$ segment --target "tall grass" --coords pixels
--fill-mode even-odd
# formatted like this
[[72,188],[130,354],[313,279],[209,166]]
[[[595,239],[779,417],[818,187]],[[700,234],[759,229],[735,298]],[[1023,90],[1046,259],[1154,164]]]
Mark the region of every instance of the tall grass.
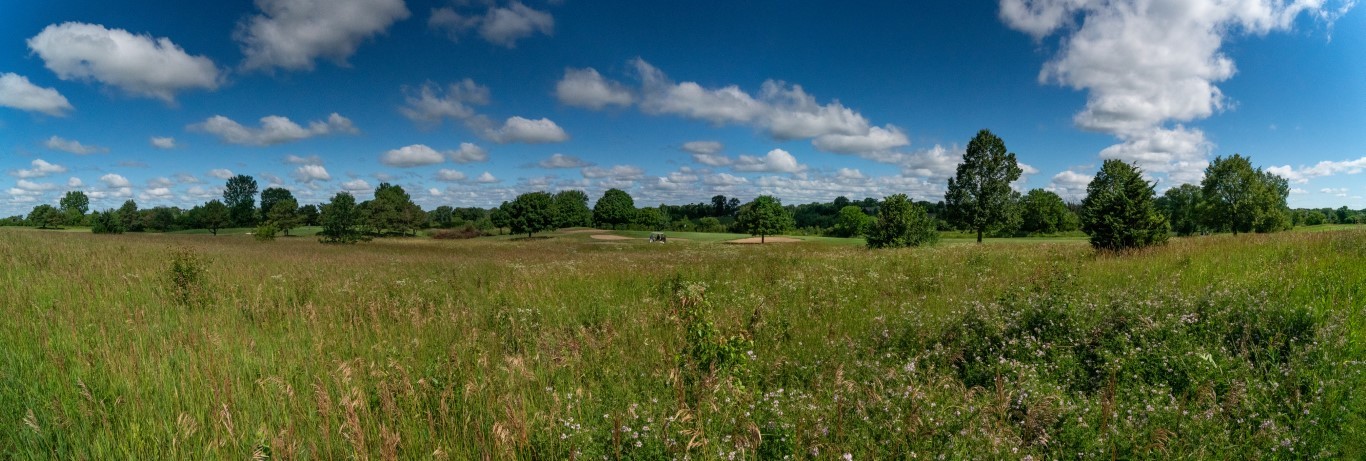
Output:
[[[627,244],[570,238],[539,240],[382,240],[357,246],[326,246],[307,238],[258,243],[242,236],[60,234],[0,229],[0,426],[0,453],[20,459],[191,458],[690,459],[917,458],[1360,458],[1366,455],[1366,393],[1362,357],[1366,357],[1366,231],[1180,238],[1161,248],[1120,256],[1098,255],[1078,244],[956,245],[889,251],[812,243],[784,245]],[[203,271],[186,292],[173,276],[188,265]],[[197,302],[180,302],[182,292],[202,295]]]

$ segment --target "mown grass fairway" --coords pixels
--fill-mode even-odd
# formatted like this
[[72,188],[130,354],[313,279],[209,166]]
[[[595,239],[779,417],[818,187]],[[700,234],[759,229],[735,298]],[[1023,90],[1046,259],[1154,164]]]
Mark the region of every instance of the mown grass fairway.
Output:
[[[0,454],[19,459],[239,459],[264,456],[286,459],[839,459],[975,458],[986,459],[1362,459],[1366,452],[1366,230],[1178,238],[1163,247],[1122,256],[1098,256],[1085,244],[951,245],[882,252],[818,241],[775,245],[595,241],[580,233],[532,240],[387,239],[351,246],[323,246],[310,236],[259,243],[243,235],[99,235],[0,229]],[[204,268],[204,277],[172,283],[169,272],[178,253],[182,267]]]

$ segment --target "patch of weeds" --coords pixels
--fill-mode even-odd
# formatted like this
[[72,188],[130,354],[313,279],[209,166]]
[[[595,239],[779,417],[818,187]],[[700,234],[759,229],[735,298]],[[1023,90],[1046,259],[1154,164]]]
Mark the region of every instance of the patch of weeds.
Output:
[[202,257],[192,249],[187,247],[178,247],[172,250],[165,280],[168,296],[173,304],[183,307],[194,307],[202,305],[207,301],[206,276],[206,263]]

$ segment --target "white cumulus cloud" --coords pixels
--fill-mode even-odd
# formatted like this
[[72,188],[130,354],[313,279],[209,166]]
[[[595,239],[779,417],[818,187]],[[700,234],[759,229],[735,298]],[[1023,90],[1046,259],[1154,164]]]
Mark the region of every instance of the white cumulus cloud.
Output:
[[231,178],[235,176],[233,172],[227,169],[213,169],[208,172],[209,176],[219,179],[226,180]]
[[472,105],[487,105],[490,98],[489,89],[467,78],[459,82],[451,84],[444,90],[434,83],[429,82],[416,89],[405,88],[405,106],[400,108],[400,113],[417,123],[436,124],[446,117],[458,120],[467,120],[477,115]]
[[417,144],[388,151],[381,156],[381,163],[389,166],[402,167],[411,167],[431,165],[441,163],[446,159],[441,153],[425,145]]
[[1039,81],[1087,91],[1087,106],[1073,118],[1079,128],[1115,135],[1121,143],[1105,151],[1101,157],[1137,161],[1146,171],[1165,173],[1178,183],[1200,177],[1211,148],[1200,130],[1183,128],[1180,123],[1204,119],[1232,107],[1232,102],[1217,85],[1233,77],[1237,70],[1234,62],[1223,50],[1226,39],[1245,34],[1261,35],[1291,28],[1302,13],[1330,24],[1354,4],[1351,0],[1233,0],[1000,0],[1000,17],[1006,24],[1039,40],[1055,34],[1061,35],[1058,52],[1039,73]]
[[67,168],[61,165],[53,164],[41,159],[36,159],[30,162],[31,168],[26,170],[24,169],[16,170],[11,173],[12,175],[22,179],[42,178],[54,174],[58,174],[68,172]]
[[1282,177],[1293,183],[1303,184],[1313,178],[1343,174],[1358,174],[1366,170],[1366,156],[1354,160],[1334,161],[1322,161],[1312,166],[1307,167],[1303,166],[1297,168],[1287,165],[1268,167],[1267,171]]
[[45,66],[64,80],[96,81],[119,89],[131,95],[155,98],[174,103],[176,92],[192,89],[216,90],[224,78],[210,58],[202,56],[191,56],[168,38],[154,38],[149,35],[136,35],[122,29],[109,29],[99,25],[74,22],[67,22],[48,26],[37,35],[27,40],[28,47],[44,61]]
[[294,171],[293,176],[299,183],[312,183],[316,181],[330,181],[332,178],[324,166],[317,164],[308,164],[297,167]]
[[780,149],[774,149],[763,156],[755,156],[741,155],[734,163],[733,167],[736,171],[747,172],[788,173],[799,173],[807,169],[806,165],[799,164],[795,157],[787,151]]
[[124,188],[131,187],[131,182],[120,174],[110,173],[101,176],[100,181],[108,188],[114,189],[115,188]]
[[547,158],[536,163],[537,167],[548,169],[558,169],[581,168],[594,165],[577,157],[560,153],[556,153]]
[[501,128],[485,130],[485,136],[499,143],[526,143],[530,144],[547,143],[557,143],[567,141],[570,136],[554,122],[547,118],[532,120],[518,116],[514,116],[507,119]]
[[464,173],[457,170],[447,169],[441,169],[436,173],[435,178],[436,180],[446,182],[458,182],[466,180],[468,178]]
[[514,49],[517,41],[537,34],[550,35],[554,34],[554,17],[547,12],[530,8],[518,1],[514,1],[505,7],[490,6],[484,14],[461,14],[454,8],[447,7],[434,9],[428,22],[429,27],[443,31],[454,41],[469,31],[477,29],[480,36],[490,43]]
[[556,85],[556,96],[560,102],[567,105],[592,109],[601,109],[609,105],[628,106],[633,103],[634,97],[630,90],[620,83],[607,80],[593,68],[584,69],[567,69],[564,76]]
[[354,134],[360,132],[354,126],[351,120],[333,112],[326,121],[311,121],[308,127],[303,127],[286,117],[273,115],[260,118],[260,128],[248,128],[229,118],[221,115],[216,115],[200,123],[187,126],[191,130],[217,135],[221,141],[231,144],[259,146],[267,146],[298,141],[312,137],[333,134]]
[[372,190],[372,187],[364,180],[358,178],[353,180],[344,182],[341,185],[343,190],[351,192],[360,192]]
[[488,156],[487,151],[475,144],[466,142],[461,144],[457,150],[447,152],[448,156],[453,162],[463,164],[484,162],[488,160]]
[[31,83],[26,77],[12,73],[0,73],[0,106],[41,113],[53,116],[64,116],[75,108],[56,89],[40,87]]
[[496,183],[501,181],[501,180],[492,175],[490,172],[485,171],[475,179],[475,183],[476,182],[484,184]]
[[278,68],[289,70],[313,70],[316,58],[326,58],[343,67],[362,42],[383,33],[393,24],[411,16],[403,0],[255,0],[261,13],[241,23],[233,37],[240,43],[245,59],[242,65],[247,70]]
[[172,149],[176,147],[176,140],[171,137],[151,137],[149,141],[152,146],[161,149]]
[[45,142],[45,146],[50,149],[62,151],[78,155],[86,155],[109,152],[109,148],[91,145],[86,145],[74,140],[70,140],[56,136],[52,136]]

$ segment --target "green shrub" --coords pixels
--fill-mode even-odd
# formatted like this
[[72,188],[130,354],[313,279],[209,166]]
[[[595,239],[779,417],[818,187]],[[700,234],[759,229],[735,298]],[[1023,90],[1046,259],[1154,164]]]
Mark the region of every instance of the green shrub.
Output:
[[203,304],[207,298],[205,286],[206,275],[205,262],[194,250],[187,247],[180,247],[173,250],[170,256],[170,264],[165,275],[165,279],[168,296],[173,304],[184,307],[193,307]]
[[270,223],[266,223],[257,227],[253,233],[253,237],[260,242],[267,242],[274,241],[277,235],[278,230],[274,224]]

